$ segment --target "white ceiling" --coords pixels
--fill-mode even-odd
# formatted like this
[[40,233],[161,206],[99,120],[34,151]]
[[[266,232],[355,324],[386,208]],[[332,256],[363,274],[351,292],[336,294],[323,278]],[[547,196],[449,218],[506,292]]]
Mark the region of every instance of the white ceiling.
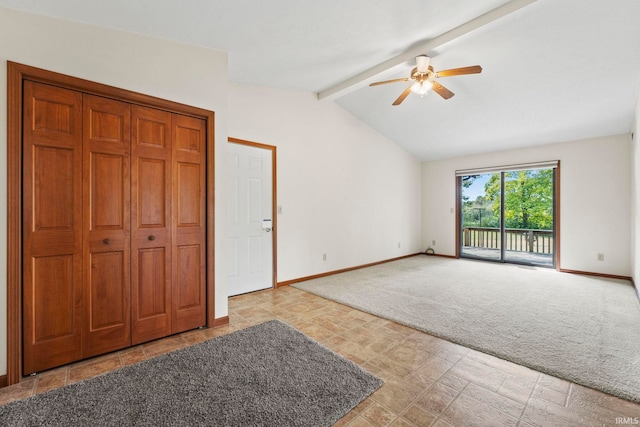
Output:
[[[375,87],[355,87],[335,101],[390,139],[425,160],[630,132],[640,83],[640,0],[539,0],[428,53],[436,70],[479,64],[484,68],[482,74],[443,78],[439,81],[457,95],[446,101],[433,93],[423,98],[412,94],[399,107],[390,105],[406,86],[404,82]],[[112,0],[0,0],[1,6],[223,50],[229,53],[229,75],[232,82],[314,92],[321,92],[495,8],[504,5],[508,0]],[[414,64],[407,62],[377,75],[375,81],[407,76]]]

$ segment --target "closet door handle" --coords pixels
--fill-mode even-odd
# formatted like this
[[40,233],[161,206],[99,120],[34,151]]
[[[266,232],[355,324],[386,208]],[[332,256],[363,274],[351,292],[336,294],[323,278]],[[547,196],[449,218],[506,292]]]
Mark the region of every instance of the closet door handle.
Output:
[[148,238],[148,240],[152,241],[155,240],[155,236],[153,235],[149,235]]
[[103,238],[103,243],[106,245],[110,244],[111,240],[109,238],[105,238],[104,240]]

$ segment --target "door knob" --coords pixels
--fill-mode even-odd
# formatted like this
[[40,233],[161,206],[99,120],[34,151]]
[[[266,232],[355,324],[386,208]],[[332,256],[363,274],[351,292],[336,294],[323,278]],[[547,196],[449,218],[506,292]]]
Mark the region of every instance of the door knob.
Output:
[[103,243],[106,245],[110,244],[111,240],[109,238],[105,238],[104,240],[103,238]]
[[151,241],[155,240],[155,236],[153,235],[149,235],[148,238],[149,241]]

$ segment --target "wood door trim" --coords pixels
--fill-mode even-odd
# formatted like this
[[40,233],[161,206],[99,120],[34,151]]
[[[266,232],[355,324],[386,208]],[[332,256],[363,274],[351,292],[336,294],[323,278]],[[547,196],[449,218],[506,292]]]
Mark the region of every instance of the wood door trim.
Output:
[[7,185],[8,198],[7,203],[7,326],[7,385],[15,384],[20,381],[22,369],[22,301],[21,294],[22,272],[22,240],[21,231],[22,215],[22,158],[21,154],[22,104],[22,91],[23,71],[8,61],[7,78]]
[[236,138],[228,137],[228,142],[263,149],[270,150],[272,153],[272,216],[273,232],[272,251],[273,255],[272,259],[273,265],[273,281],[272,285],[274,289],[278,286],[277,277],[277,234],[278,230],[277,225],[277,168],[276,153],[277,147],[270,145]]
[[214,171],[215,159],[214,112],[191,106],[90,81],[13,62],[7,60],[7,231],[7,385],[19,383],[21,379],[22,365],[22,216],[22,109],[23,98],[22,91],[23,81],[28,80],[52,85],[91,94],[199,118],[205,120],[207,133],[206,140],[206,198],[207,202],[206,217],[207,224],[206,237],[206,286],[207,310],[206,314],[207,326],[211,327],[215,326],[215,255],[214,248],[215,238],[214,229],[215,213],[214,186],[215,182]]

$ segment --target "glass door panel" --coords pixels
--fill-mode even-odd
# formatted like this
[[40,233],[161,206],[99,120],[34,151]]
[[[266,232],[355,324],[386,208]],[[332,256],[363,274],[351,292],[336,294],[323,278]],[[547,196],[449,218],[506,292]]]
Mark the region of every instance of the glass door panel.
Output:
[[[461,195],[462,229],[461,256],[466,257],[500,261],[502,242],[501,236],[500,199],[500,173],[469,175],[461,177]],[[497,199],[497,204],[493,201]]]
[[532,169],[504,172],[504,221],[505,225],[504,236],[504,260],[508,262],[514,262],[553,267],[554,229],[553,219],[554,203],[553,191],[554,169]]

